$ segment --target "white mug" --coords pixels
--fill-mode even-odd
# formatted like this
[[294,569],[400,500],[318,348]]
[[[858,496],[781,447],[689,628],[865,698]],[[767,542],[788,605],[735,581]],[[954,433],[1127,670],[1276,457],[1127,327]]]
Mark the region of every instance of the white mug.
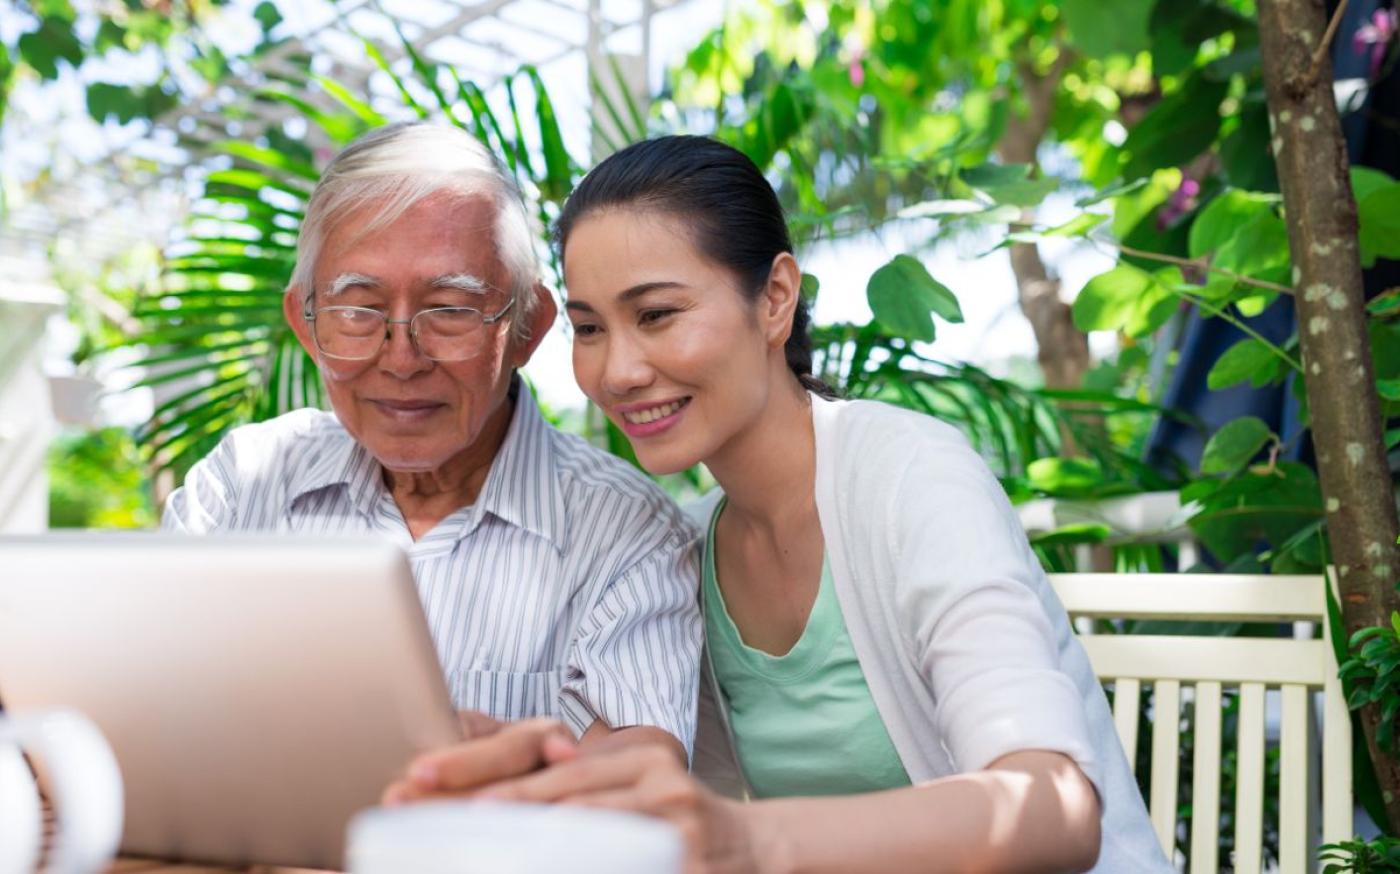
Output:
[[348,829],[346,860],[350,874],[556,874],[680,874],[683,863],[683,845],[678,831],[662,821],[632,814],[565,806],[444,801],[366,810],[354,818]]
[[116,854],[121,836],[124,810],[122,785],[116,759],[97,727],[85,717],[71,710],[28,714],[0,714],[0,874],[30,874],[38,861],[42,827],[40,801],[34,779],[20,752],[30,753],[43,773],[60,825],[50,848],[45,871],[54,874],[87,874],[104,870]]

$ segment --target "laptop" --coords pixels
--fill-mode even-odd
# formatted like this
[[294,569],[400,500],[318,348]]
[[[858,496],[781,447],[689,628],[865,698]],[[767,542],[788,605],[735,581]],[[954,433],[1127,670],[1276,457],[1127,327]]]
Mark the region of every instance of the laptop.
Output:
[[346,825],[356,811],[376,804],[382,791],[417,752],[460,740],[458,725],[405,555],[394,545],[364,539],[342,540],[260,535],[197,537],[164,534],[83,532],[0,539],[0,701],[9,712],[75,708],[97,724],[114,750],[125,787],[125,822],[121,847],[124,854],[241,865],[251,863],[338,869],[342,864]]

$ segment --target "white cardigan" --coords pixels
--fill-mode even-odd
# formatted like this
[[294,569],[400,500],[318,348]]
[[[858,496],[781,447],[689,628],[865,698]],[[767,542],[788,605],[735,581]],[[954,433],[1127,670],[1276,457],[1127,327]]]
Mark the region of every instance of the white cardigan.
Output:
[[[1173,870],[1162,854],[1115,731],[1106,698],[999,482],[957,430],[930,417],[872,401],[828,401],[812,395],[816,451],[816,501],[834,584],[851,640],[882,721],[913,783],[983,768],[1007,752],[1030,749],[1058,751],[1074,759],[1098,790],[1103,810],[1101,853],[1094,872],[1148,874]],[[694,771],[718,790],[733,794],[744,787],[727,729],[728,720],[706,661]],[[715,498],[694,509],[701,513],[713,508]]]

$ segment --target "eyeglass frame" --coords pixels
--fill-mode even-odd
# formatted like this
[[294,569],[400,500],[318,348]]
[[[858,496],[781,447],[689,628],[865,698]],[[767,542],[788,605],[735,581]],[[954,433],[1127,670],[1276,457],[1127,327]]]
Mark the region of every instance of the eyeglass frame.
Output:
[[[342,361],[371,361],[381,354],[387,342],[391,339],[390,326],[396,324],[408,325],[410,342],[417,353],[435,362],[451,362],[467,360],[473,356],[469,355],[459,358],[441,358],[426,354],[419,342],[415,321],[424,314],[442,311],[468,311],[477,313],[481,318],[483,325],[493,325],[500,321],[512,307],[515,301],[512,297],[500,310],[489,316],[481,310],[474,307],[463,306],[431,307],[419,310],[408,319],[398,320],[388,318],[387,314],[373,308],[348,305],[331,305],[304,309],[303,316],[310,325],[313,342],[320,353],[329,358]],[[346,357],[327,352],[321,344],[315,325],[317,314],[327,310],[350,310],[368,312],[381,317],[384,323],[384,333],[373,353],[363,357]]]

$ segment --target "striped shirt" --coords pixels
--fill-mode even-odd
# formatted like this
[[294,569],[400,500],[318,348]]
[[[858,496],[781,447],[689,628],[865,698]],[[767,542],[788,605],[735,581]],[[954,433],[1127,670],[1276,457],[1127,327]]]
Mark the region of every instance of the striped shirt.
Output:
[[697,605],[696,530],[662,491],[628,464],[546,424],[528,390],[521,391],[505,438],[476,502],[451,514],[415,543],[375,461],[327,411],[301,410],[234,430],[191,471],[166,504],[162,527],[189,533],[256,531],[322,535],[374,535],[398,543],[409,556],[420,597],[455,706],[508,720],[547,715],[564,720],[578,736],[599,718],[612,728],[645,725],[667,730],[689,750],[693,739],[701,627]]

